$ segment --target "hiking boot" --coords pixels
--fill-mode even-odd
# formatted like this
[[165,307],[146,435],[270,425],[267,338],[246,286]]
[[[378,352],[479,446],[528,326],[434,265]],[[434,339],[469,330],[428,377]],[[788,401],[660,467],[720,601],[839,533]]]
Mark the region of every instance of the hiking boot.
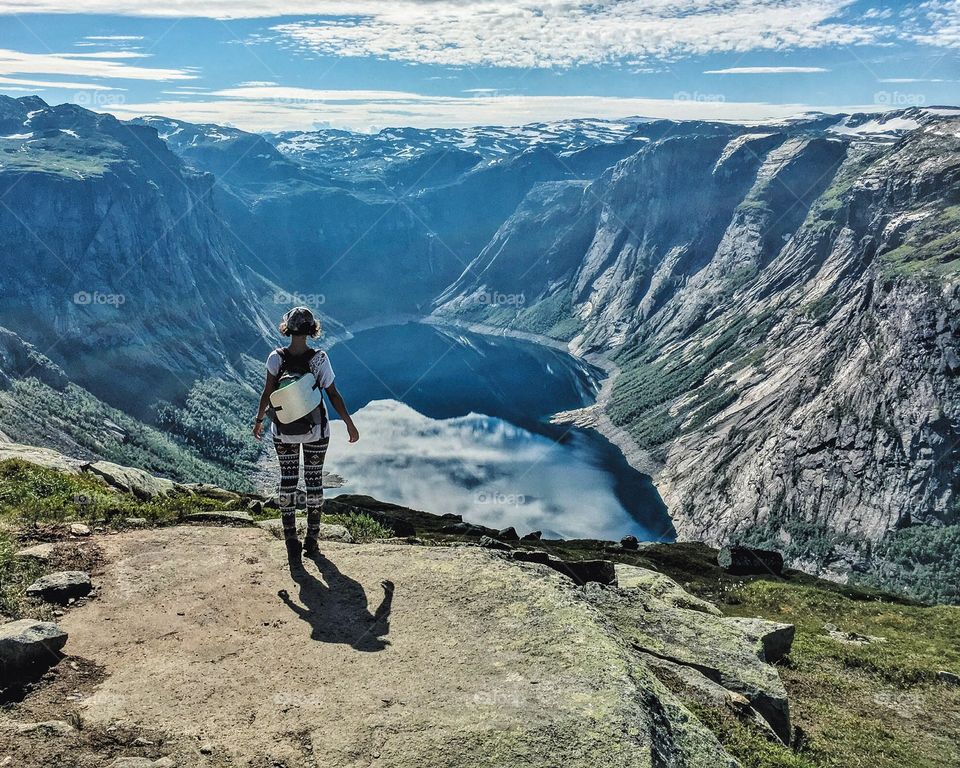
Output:
[[307,537],[304,542],[303,551],[307,556],[316,556],[320,554],[320,550],[317,538],[313,537]]
[[294,538],[285,539],[285,543],[288,559],[294,559],[299,560],[301,553],[299,540]]

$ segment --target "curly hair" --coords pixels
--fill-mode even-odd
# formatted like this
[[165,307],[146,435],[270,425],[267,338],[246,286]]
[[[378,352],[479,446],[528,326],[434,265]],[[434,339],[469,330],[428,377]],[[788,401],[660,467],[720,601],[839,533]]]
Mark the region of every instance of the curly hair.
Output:
[[279,325],[279,331],[284,336],[305,335],[316,339],[321,333],[321,324],[307,307],[296,307],[285,314]]

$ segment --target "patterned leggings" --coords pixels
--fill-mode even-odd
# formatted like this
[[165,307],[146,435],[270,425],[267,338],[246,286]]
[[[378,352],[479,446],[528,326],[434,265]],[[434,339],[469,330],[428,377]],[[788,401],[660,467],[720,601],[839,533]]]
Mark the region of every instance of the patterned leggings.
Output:
[[304,481],[306,489],[305,503],[307,515],[307,538],[317,538],[323,504],[323,486],[322,482],[323,466],[329,438],[310,443],[284,443],[275,438],[274,445],[279,459],[281,475],[279,498],[285,540],[297,539],[295,515],[300,467],[300,448],[302,444],[304,460]]

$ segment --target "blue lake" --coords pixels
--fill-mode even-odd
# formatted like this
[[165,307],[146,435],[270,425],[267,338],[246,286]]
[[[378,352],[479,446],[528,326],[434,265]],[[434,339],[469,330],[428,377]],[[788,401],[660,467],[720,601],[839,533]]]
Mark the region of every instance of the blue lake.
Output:
[[593,431],[549,423],[552,413],[591,404],[604,373],[564,352],[525,341],[469,333],[415,323],[369,329],[327,348],[338,384],[361,432],[361,441],[347,445],[343,424],[336,420],[326,468],[345,477],[346,485],[327,494],[358,493],[436,513],[455,512],[469,521],[498,528],[513,524],[521,534],[538,528],[548,537],[617,539],[631,533],[644,540],[671,540],[675,534],[661,499],[649,478],[631,468],[617,448]]

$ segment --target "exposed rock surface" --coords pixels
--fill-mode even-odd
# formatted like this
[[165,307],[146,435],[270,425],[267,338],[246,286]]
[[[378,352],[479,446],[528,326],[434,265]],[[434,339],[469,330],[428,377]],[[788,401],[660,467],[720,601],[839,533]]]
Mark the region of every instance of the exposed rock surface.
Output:
[[27,587],[26,595],[49,602],[66,603],[73,599],[80,598],[90,593],[92,586],[89,574],[81,571],[58,571],[41,577]]
[[165,496],[173,492],[177,485],[173,481],[155,476],[143,470],[106,461],[98,461],[85,466],[83,470],[102,478],[109,485],[122,491],[131,493],[141,500],[148,500],[158,497]]
[[[782,741],[789,743],[791,736],[789,708],[786,691],[775,669],[767,663],[763,643],[755,626],[746,628],[735,620],[713,616],[702,611],[675,608],[640,590],[613,590],[587,585],[586,594],[593,604],[605,613],[627,640],[640,650],[678,664],[693,667],[728,690],[741,694],[747,698],[754,709],[762,715]],[[779,624],[769,627],[770,634],[779,631]]]
[[56,663],[60,658],[59,653],[67,642],[68,634],[54,623],[23,619],[0,624],[0,678],[6,684],[41,672]]
[[671,578],[659,572],[635,566],[617,563],[615,567],[617,586],[623,589],[638,589],[675,607],[700,611],[717,616],[722,614],[715,606],[708,602],[696,597],[685,590]]
[[[255,528],[175,527],[107,536],[101,598],[70,612],[63,621],[73,637],[71,652],[104,665],[106,677],[83,707],[85,728],[98,728],[117,721],[176,734],[167,755],[179,764],[194,764],[196,755],[177,752],[181,744],[215,743],[215,755],[226,765],[302,763],[306,744],[310,761],[357,767],[375,762],[385,766],[550,766],[568,764],[586,768],[616,765],[696,767],[735,766],[713,735],[684,709],[633,649],[632,636],[620,634],[571,581],[542,566],[516,563],[474,547],[418,547],[394,544],[328,544],[324,556],[291,571],[281,542]],[[676,609],[651,603],[656,616]]]

